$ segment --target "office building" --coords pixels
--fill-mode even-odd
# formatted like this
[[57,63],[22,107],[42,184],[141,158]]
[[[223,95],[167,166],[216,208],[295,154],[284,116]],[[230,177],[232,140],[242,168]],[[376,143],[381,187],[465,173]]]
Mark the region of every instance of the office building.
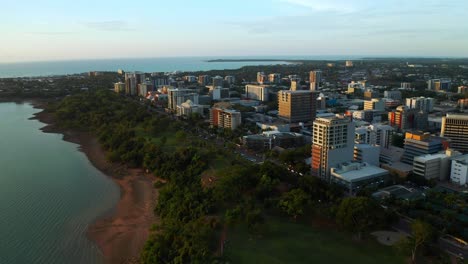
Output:
[[318,70],[314,70],[316,71],[312,71],[311,70],[309,79],[310,83],[310,90],[315,91],[319,90],[320,85],[321,87],[322,77],[322,71]]
[[345,64],[346,67],[353,67],[354,66],[353,61],[349,60],[347,60]]
[[290,81],[291,82],[296,81],[294,82],[300,83],[302,81],[299,75],[289,75],[288,77]]
[[467,185],[468,183],[468,154],[466,155],[460,156],[453,159],[451,164],[451,168],[450,181],[455,184],[460,185]]
[[450,91],[451,85],[451,80],[449,79],[432,79],[427,82],[428,86],[428,90],[437,91]]
[[271,84],[277,84],[281,83],[281,74],[277,73],[273,73],[268,75],[268,79]]
[[344,162],[352,160],[354,155],[354,125],[349,118],[343,117],[331,117],[327,118],[318,118],[314,120],[313,127],[312,152],[311,159],[312,175],[313,175],[327,181],[330,181],[330,168],[335,167]]
[[404,149],[404,153],[401,162],[412,165],[415,157],[421,156],[429,154],[435,154],[440,151],[445,149],[447,144],[442,138],[438,137],[432,137],[429,133],[417,132],[407,132],[405,135]]
[[376,124],[374,125],[365,126],[356,128],[355,133],[355,140],[356,144],[364,144],[377,145],[383,148],[389,148],[391,144],[391,140],[396,130],[392,127],[387,125]]
[[318,94],[316,92],[307,90],[297,91],[290,91],[283,90],[278,92],[278,116],[279,118],[291,123],[313,121],[316,116],[316,108],[317,104],[316,102]]
[[198,105],[198,101],[199,97],[198,93],[197,93],[192,90],[188,89],[171,88],[167,90],[168,94],[168,108],[174,111],[177,111],[177,106],[179,106],[183,103],[189,100],[194,104]]
[[354,149],[354,161],[363,162],[367,163],[374,166],[379,166],[380,164],[379,160],[380,152],[380,146],[376,145],[364,144],[355,144]]
[[115,83],[114,86],[114,91],[117,93],[125,93],[126,88],[126,84],[121,82],[117,82],[119,83]]
[[416,97],[412,97],[414,98],[407,98],[406,101],[406,106],[411,109],[416,109],[424,112],[429,113],[433,111],[435,102],[434,98]]
[[456,150],[460,151],[464,153],[468,153],[468,114],[448,114],[444,117],[442,119],[441,137],[445,137],[451,139],[451,147]]
[[332,167],[330,173],[330,181],[343,186],[352,194],[357,192],[367,187],[371,187],[374,188],[385,182],[388,176],[388,171],[364,162],[346,162]]
[[369,110],[384,111],[385,109],[385,104],[383,100],[379,99],[373,99],[369,100],[366,100],[364,103],[364,110]]
[[265,85],[250,85],[250,84],[245,86],[245,97],[249,99],[257,100],[262,102],[269,101],[269,91],[270,87]]
[[447,180],[449,178],[451,165],[452,160],[457,158],[457,157],[461,156],[461,153],[450,149],[442,153],[430,154],[419,156],[414,158],[413,167],[413,173],[418,176],[426,178],[428,180],[433,179],[437,179],[443,181]]
[[384,94],[384,98],[392,99],[397,101],[401,101],[402,99],[402,95],[400,91],[385,91]]
[[210,114],[210,123],[213,127],[217,127],[221,128],[234,130],[241,125],[241,114],[239,111],[221,108],[215,107],[211,109]]
[[224,98],[229,98],[229,88],[226,88],[216,87],[210,91],[210,95],[211,94],[213,100],[220,100]]

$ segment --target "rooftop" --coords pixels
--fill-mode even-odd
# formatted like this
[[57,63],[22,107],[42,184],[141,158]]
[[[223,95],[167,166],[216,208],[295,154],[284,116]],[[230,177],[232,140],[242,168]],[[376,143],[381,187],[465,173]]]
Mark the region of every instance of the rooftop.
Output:
[[388,171],[375,166],[370,165],[367,163],[351,162],[347,162],[340,165],[339,168],[332,168],[332,174],[336,177],[338,177],[346,181],[351,182],[362,180],[374,177],[388,174]]

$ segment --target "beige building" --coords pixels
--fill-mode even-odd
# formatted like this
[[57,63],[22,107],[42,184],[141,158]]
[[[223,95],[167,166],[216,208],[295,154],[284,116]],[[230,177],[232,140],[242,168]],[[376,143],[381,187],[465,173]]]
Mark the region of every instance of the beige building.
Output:
[[126,87],[125,83],[119,82],[117,83],[115,83],[114,86],[114,91],[117,93],[124,93],[126,88]]
[[371,110],[384,111],[385,109],[385,103],[383,100],[379,99],[373,99],[369,100],[366,100],[364,103],[364,110]]
[[318,94],[316,92],[307,90],[294,91],[288,90],[290,91],[282,91],[278,92],[278,107],[279,111],[278,116],[282,119],[287,121],[291,123],[298,122],[305,122],[310,121],[315,119],[316,115],[316,102]]
[[456,150],[460,151],[464,153],[468,153],[468,114],[447,114],[447,116],[442,118],[441,137],[445,137],[451,139],[451,147]]
[[312,170],[312,175],[323,179],[327,181],[330,179],[330,168],[338,166],[339,164],[353,160],[354,156],[354,143],[355,127],[348,117],[330,117],[328,118],[318,118],[314,120],[313,127],[312,154],[311,162]]
[[238,111],[228,109],[216,108],[212,108],[210,112],[210,122],[213,127],[217,127],[222,128],[234,130],[241,125],[241,113]]
[[268,101],[269,99],[268,93],[270,88],[269,86],[263,85],[246,85],[245,88],[245,94],[246,98],[247,98],[260,101]]
[[314,70],[316,71],[311,71],[310,74],[309,78],[310,84],[310,90],[311,90],[315,91],[319,89],[320,85],[320,84],[322,81],[322,71],[318,70]]

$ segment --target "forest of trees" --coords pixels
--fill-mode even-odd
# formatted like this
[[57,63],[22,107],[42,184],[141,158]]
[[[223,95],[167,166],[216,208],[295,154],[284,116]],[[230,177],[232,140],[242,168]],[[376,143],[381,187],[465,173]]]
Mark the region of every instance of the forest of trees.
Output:
[[[384,219],[394,219],[371,199],[363,197],[350,197],[343,200],[343,190],[337,186],[326,184],[317,178],[308,176],[298,177],[290,173],[286,168],[267,161],[260,165],[251,163],[241,158],[233,156],[227,149],[219,148],[212,142],[201,140],[189,132],[190,122],[177,121],[164,114],[150,113],[146,107],[136,101],[104,90],[70,96],[48,107],[48,111],[54,112],[59,125],[64,127],[90,131],[98,135],[100,142],[107,152],[108,159],[132,167],[138,167],[152,172],[165,181],[154,185],[159,189],[158,203],[154,211],[162,220],[153,228],[152,233],[141,254],[141,263],[215,263],[224,257],[215,255],[219,245],[219,234],[223,228],[235,225],[246,225],[252,235],[262,234],[265,222],[272,216],[288,217],[293,221],[319,216],[337,224],[342,230],[354,233],[360,238],[373,228],[388,224]],[[202,176],[218,156],[225,157],[227,165],[216,171],[216,184],[203,186]],[[173,147],[168,147],[168,138],[172,135],[177,144]],[[302,150],[287,155],[301,155]]]

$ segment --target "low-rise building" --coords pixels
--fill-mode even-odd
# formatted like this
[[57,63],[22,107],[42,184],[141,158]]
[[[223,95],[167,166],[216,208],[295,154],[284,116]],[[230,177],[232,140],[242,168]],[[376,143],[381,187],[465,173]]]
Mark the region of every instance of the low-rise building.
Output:
[[388,171],[375,166],[373,166],[367,163],[355,162],[345,162],[336,167],[332,167],[330,173],[330,177],[331,181],[347,188],[350,193],[354,193],[366,187],[373,187],[377,186],[385,181],[388,176]]
[[252,149],[258,151],[270,150],[276,147],[280,147],[284,149],[300,147],[305,144],[305,139],[303,135],[298,133],[287,132],[271,131],[266,131],[261,134],[257,135],[251,135],[243,137],[243,143],[247,148]]
[[380,146],[365,144],[355,144],[354,149],[354,160],[358,162],[364,162],[377,167],[380,165],[379,159],[380,153]]

